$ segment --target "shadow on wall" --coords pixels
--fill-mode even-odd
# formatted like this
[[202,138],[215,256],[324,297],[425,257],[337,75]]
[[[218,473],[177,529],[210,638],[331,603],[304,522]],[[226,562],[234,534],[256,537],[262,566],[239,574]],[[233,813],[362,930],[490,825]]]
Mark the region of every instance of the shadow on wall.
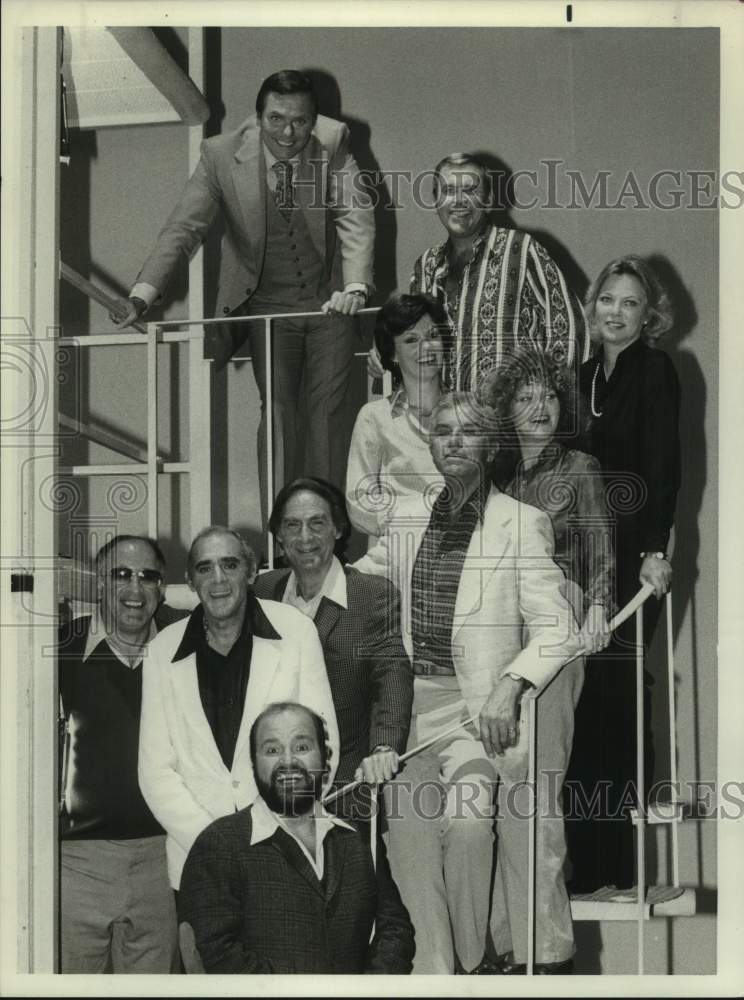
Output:
[[376,290],[375,301],[383,302],[397,286],[397,229],[396,208],[387,186],[381,179],[381,168],[372,148],[370,126],[367,122],[342,111],[340,90],[336,78],[325,70],[313,67],[305,67],[301,70],[310,77],[318,94],[320,114],[343,121],[350,130],[350,149],[365,180],[364,189],[372,196],[375,207],[376,232],[374,266]]
[[[671,297],[675,318],[673,329],[660,341],[660,347],[668,353],[674,364],[681,386],[680,438],[682,445],[681,487],[678,495],[675,516],[673,567],[673,632],[676,640],[689,606],[692,642],[690,663],[675,662],[675,690],[692,699],[693,767],[692,780],[710,779],[711,775],[703,773],[703,754],[698,698],[700,688],[715,685],[715,650],[700,650],[695,595],[699,573],[700,535],[699,520],[705,487],[709,477],[709,450],[705,435],[705,422],[708,394],[705,378],[695,354],[685,347],[685,341],[693,335],[717,338],[718,330],[703,330],[698,327],[698,313],[694,300],[674,264],[663,254],[652,254],[647,259]],[[657,750],[669,745],[667,701],[665,623],[661,621],[649,655],[649,668],[656,679],[665,679],[655,685],[653,715]],[[668,750],[658,755],[656,781],[668,777]],[[702,866],[701,824],[696,824],[698,839],[697,852],[698,864]],[[711,601],[716,601],[717,583],[710,580]],[[660,761],[667,762],[667,768],[663,774],[657,773]],[[715,747],[715,732],[706,736]],[[697,885],[702,886],[702,868],[698,873]]]
[[547,230],[531,227],[517,226],[510,215],[516,205],[515,179],[513,170],[503,159],[488,150],[476,149],[469,152],[486,167],[491,179],[494,201],[494,207],[490,217],[491,222],[498,226],[526,231],[543,245],[560,269],[564,276],[569,287],[582,302],[589,283],[587,276],[566,246]]

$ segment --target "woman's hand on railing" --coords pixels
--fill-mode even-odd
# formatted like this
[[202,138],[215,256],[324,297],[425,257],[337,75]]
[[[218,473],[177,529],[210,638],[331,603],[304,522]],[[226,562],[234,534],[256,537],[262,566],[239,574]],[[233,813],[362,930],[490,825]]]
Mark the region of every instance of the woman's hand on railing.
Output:
[[606,648],[610,641],[611,634],[604,606],[600,604],[592,604],[588,610],[580,634],[580,641],[587,654],[595,654]]
[[131,297],[127,299],[119,299],[117,310],[109,312],[109,318],[118,329],[124,329],[130,326],[140,318],[147,308],[147,304],[140,297]]
[[650,552],[643,560],[639,574],[639,580],[641,584],[648,584],[653,587],[655,596],[660,599],[670,588],[673,574],[671,565],[668,560]]

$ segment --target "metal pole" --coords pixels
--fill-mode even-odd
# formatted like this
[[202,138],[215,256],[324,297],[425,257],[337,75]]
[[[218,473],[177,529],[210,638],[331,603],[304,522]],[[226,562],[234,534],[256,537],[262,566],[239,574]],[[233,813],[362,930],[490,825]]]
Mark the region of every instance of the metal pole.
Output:
[[379,786],[376,785],[371,788],[371,807],[370,830],[370,836],[371,840],[370,845],[373,865],[376,870],[377,865],[377,839],[378,819],[379,797]]
[[152,322],[147,324],[147,476],[148,498],[148,534],[153,538],[158,538],[158,492],[157,459],[157,335],[158,324]]
[[677,810],[678,806],[677,781],[676,738],[675,683],[673,655],[673,632],[672,595],[670,590],[666,595],[666,623],[669,723],[670,763],[670,776],[671,780],[674,810],[674,816],[671,826],[672,852],[672,875],[674,888],[679,886],[679,852]]
[[531,801],[532,811],[529,817],[528,834],[528,902],[527,953],[526,974],[531,977],[534,973],[535,954],[536,854],[537,774],[536,761],[536,744],[537,740],[536,727],[536,697],[529,697],[528,724],[529,728],[528,743],[528,786],[531,790]]
[[638,878],[637,893],[638,914],[637,919],[638,974],[643,976],[644,970],[645,894],[645,794],[644,767],[644,717],[643,694],[643,661],[644,657],[643,636],[643,608],[641,604],[636,612],[636,749],[637,753],[636,770],[637,806],[636,830]]
[[[266,395],[265,406],[267,470],[266,488],[267,498],[266,514],[268,519],[271,512],[274,497],[273,488],[274,466],[273,457],[273,407],[272,362],[272,335],[271,318],[267,316],[265,320],[265,373]],[[273,537],[267,523],[267,547],[268,569],[274,569]]]

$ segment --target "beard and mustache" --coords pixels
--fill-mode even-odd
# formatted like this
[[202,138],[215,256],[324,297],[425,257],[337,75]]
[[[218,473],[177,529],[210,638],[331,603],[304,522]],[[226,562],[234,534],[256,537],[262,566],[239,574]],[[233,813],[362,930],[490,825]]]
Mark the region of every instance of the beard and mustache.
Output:
[[305,815],[312,811],[315,803],[321,796],[323,782],[326,770],[311,772],[299,764],[288,766],[278,763],[267,781],[257,775],[257,786],[262,798],[271,811],[287,817],[295,817]]

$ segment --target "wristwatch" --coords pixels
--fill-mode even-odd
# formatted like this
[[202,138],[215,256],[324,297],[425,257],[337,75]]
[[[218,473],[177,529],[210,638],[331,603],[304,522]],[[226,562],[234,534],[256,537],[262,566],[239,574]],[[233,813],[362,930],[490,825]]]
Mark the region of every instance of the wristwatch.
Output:
[[654,557],[658,559],[665,560],[668,558],[666,553],[662,551],[657,551],[655,552],[641,552],[640,555],[642,559],[648,557]]

